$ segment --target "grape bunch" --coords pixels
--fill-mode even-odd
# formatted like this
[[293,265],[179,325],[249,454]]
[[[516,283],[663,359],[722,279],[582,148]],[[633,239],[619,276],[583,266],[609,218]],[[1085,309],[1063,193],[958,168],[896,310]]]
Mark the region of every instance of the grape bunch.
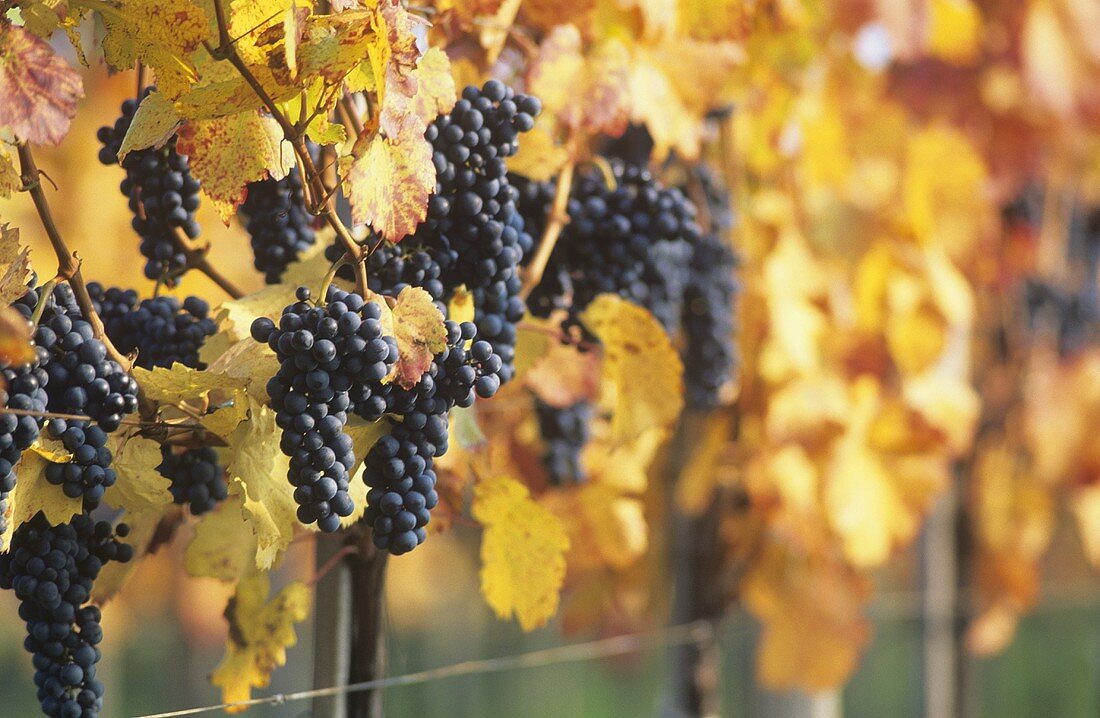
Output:
[[176,504],[188,506],[192,515],[198,516],[211,510],[221,501],[227,498],[227,487],[223,468],[214,449],[209,447],[190,448],[178,453],[174,452],[170,446],[162,446],[162,463],[156,468],[170,483],[169,490]]
[[[45,369],[47,392],[46,409],[56,413],[86,415],[92,420],[52,419],[47,426],[52,437],[60,439],[67,450],[73,454],[73,461],[63,464],[49,463],[45,473],[47,480],[62,487],[67,496],[74,498],[82,496],[86,507],[94,508],[115,480],[115,473],[111,467],[112,455],[106,444],[106,435],[119,427],[123,417],[137,410],[137,384],[115,361],[108,358],[105,345],[93,335],[92,327],[83,317],[68,284],[58,284],[49,298],[33,338]],[[29,295],[15,305],[28,318],[39,298],[32,291],[33,301]]]
[[9,552],[0,556],[0,587],[13,590],[20,601],[19,614],[27,627],[26,650],[33,655],[34,677],[42,710],[47,716],[58,718],[95,718],[102,707],[104,684],[96,677],[96,666],[101,656],[98,646],[103,637],[100,609],[88,603],[94,582],[104,565],[112,561],[127,562],[132,558],[132,549],[115,538],[127,536],[128,528],[122,523],[114,530],[108,522],[96,521],[86,514],[77,515],[67,524],[52,527],[40,512],[14,532]]
[[52,412],[87,415],[105,431],[115,431],[124,416],[137,410],[137,383],[113,360],[108,358],[105,344],[95,337],[91,324],[83,318],[71,288],[66,284],[59,284],[53,291],[34,336],[35,344],[50,353],[50,359],[46,368],[49,379],[48,408]]
[[254,339],[267,344],[275,351],[281,366],[267,387],[282,435],[280,447],[290,459],[289,481],[294,487],[300,522],[317,523],[320,529],[329,533],[338,529],[340,518],[351,515],[354,505],[348,493],[349,471],[355,460],[351,439],[345,431],[348,410],[352,408],[351,389],[355,387],[358,401],[370,402],[372,386],[380,386],[398,356],[395,341],[382,333],[380,306],[357,295],[330,286],[325,307],[310,303],[310,290],[299,286],[296,302],[285,307],[277,325],[265,316],[256,320],[250,329]]
[[684,296],[682,319],[684,340],[681,355],[684,367],[685,402],[689,408],[703,410],[717,408],[721,403],[722,389],[731,381],[737,361],[736,347],[733,340],[735,327],[734,309],[738,286],[735,274],[738,263],[737,257],[725,236],[734,223],[728,191],[718,178],[701,165],[695,172],[703,191],[710,220],[708,231],[702,235],[693,250],[688,281]]
[[[679,189],[662,186],[646,168],[611,161],[615,187],[609,187],[600,171],[579,172],[574,180],[567,207],[570,220],[558,240],[543,279],[531,295],[532,310],[544,317],[554,308],[567,308],[566,329],[577,325],[577,317],[600,293],[614,293],[649,310],[671,334],[678,328],[683,292],[687,285],[692,251],[702,235],[696,221],[696,208]],[[543,221],[548,212],[547,198],[553,196],[548,189],[525,189],[520,195],[534,202],[520,208],[522,214],[534,221]]]
[[301,177],[298,168],[294,167],[287,176],[280,180],[266,179],[249,183],[245,200],[239,210],[251,239],[255,268],[264,273],[266,284],[278,283],[287,266],[315,242],[315,235],[305,203]]
[[209,315],[209,304],[198,297],[189,296],[181,303],[174,297],[164,295],[139,301],[136,291],[116,288],[104,288],[94,281],[87,286],[94,305],[103,322],[107,335],[122,353],[137,352],[135,365],[148,369],[155,367],[168,367],[177,362],[193,368],[204,368],[199,360],[199,351],[207,338],[216,332],[216,325]]
[[581,453],[589,438],[589,428],[592,415],[592,405],[586,401],[580,401],[565,407],[555,407],[535,398],[536,417],[545,448],[542,459],[551,484],[558,485],[582,482],[586,477],[581,461]]
[[426,539],[425,527],[437,502],[433,461],[448,450],[448,413],[453,406],[470,407],[477,397],[491,398],[500,387],[503,361],[489,342],[477,339],[477,328],[472,322],[458,323],[448,320],[445,324],[448,335],[448,347],[435,357],[429,369],[410,390],[392,384],[374,388],[371,398],[364,402],[356,401],[356,413],[366,420],[375,420],[384,414],[391,414],[391,433],[374,444],[366,456],[364,478],[369,487],[365,520],[371,525],[374,544],[396,555],[407,553]]
[[[461,285],[473,294],[478,337],[488,342],[503,361],[500,378],[506,383],[514,373],[515,326],[526,310],[519,293],[521,284],[517,271],[524,254],[533,243],[515,206],[519,195],[509,182],[505,160],[517,151],[519,135],[530,130],[542,107],[536,97],[518,94],[495,79],[480,88],[468,86],[450,113],[437,118],[426,130],[425,137],[432,145],[437,179],[424,222],[400,244],[384,243],[374,252],[368,264],[369,288],[377,293],[393,295],[410,285],[424,288],[446,314],[446,306]],[[332,262],[340,257],[343,249],[335,244],[325,251]]]
[[[129,152],[121,163],[127,177],[120,183],[120,191],[129,198],[129,207],[134,214],[133,227],[141,238],[140,251],[147,261],[144,270],[146,278],[165,281],[168,286],[174,286],[178,281],[176,273],[186,266],[186,254],[174,235],[178,230],[192,240],[199,236],[200,228],[194,216],[199,204],[199,181],[191,174],[188,158],[176,152],[176,140],[174,136],[160,148],[148,148]],[[145,89],[140,99],[128,99],[122,104],[121,115],[113,126],[103,126],[96,135],[103,146],[99,153],[99,161],[106,165],[118,164],[117,155],[140,102],[156,88]]]

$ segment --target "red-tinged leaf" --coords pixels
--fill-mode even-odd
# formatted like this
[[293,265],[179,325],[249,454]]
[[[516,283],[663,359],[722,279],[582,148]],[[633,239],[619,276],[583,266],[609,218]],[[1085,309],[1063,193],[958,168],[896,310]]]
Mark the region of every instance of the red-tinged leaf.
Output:
[[397,242],[413,232],[426,215],[428,199],[435,186],[435,170],[431,157],[431,146],[422,136],[405,135],[394,139],[375,136],[362,156],[354,160],[346,174],[345,188],[353,211],[353,219],[358,223],[367,223],[387,239]]
[[269,177],[280,179],[286,176],[293,162],[288,144],[284,142],[282,131],[274,119],[252,110],[221,118],[189,122],[180,129],[177,148],[180,153],[190,156],[192,173],[202,182],[204,192],[213,202],[227,225],[243,199],[247,183]]
[[412,389],[430,367],[434,356],[447,347],[447,333],[442,315],[427,292],[417,287],[406,287],[399,295],[393,310],[393,328],[398,347],[399,357],[395,367],[395,381],[405,389]]
[[0,23],[0,129],[8,129],[20,139],[37,144],[59,144],[69,130],[70,123],[75,114],[77,101],[85,95],[80,75],[52,50],[49,44],[20,27]]
[[408,13],[398,0],[382,0],[376,8],[374,22],[378,40],[370,46],[370,58],[380,89],[381,109],[379,119],[381,132],[390,137],[398,137],[409,126],[412,104],[417,92],[416,65],[419,53],[413,31],[415,18]]

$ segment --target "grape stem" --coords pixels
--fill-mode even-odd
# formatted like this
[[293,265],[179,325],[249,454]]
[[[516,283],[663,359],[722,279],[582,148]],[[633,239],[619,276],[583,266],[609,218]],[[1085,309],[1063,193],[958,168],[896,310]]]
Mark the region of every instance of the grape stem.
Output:
[[526,299],[534,288],[540,283],[557,241],[569,218],[566,211],[575,167],[574,161],[570,160],[562,168],[558,178],[555,194],[545,228],[531,262],[526,271],[521,295]]
[[57,276],[44,285],[40,294],[36,305],[30,320],[33,327],[37,328],[49,300],[53,293],[58,281]]
[[306,584],[310,587],[314,587],[319,582],[331,571],[340,565],[346,557],[359,553],[359,547],[352,545],[348,545],[341,548],[337,551],[321,566],[316,571],[314,575]]
[[185,265],[174,274],[180,274],[192,268],[197,270],[206,276],[229,296],[233,299],[240,299],[245,293],[233,282],[216,268],[208,259],[209,244],[199,245],[185,235],[181,228],[175,227],[173,231],[173,237],[180,246],[186,257]]
[[132,362],[116,348],[106,334],[103,323],[95,310],[81,271],[81,264],[77,256],[68,249],[56,225],[40,180],[40,173],[28,143],[19,143],[18,152],[23,190],[29,192],[41,222],[57,258],[58,264],[58,277],[69,281],[83,316],[90,324],[96,337],[102,341],[110,357],[125,371],[129,372],[132,367]]

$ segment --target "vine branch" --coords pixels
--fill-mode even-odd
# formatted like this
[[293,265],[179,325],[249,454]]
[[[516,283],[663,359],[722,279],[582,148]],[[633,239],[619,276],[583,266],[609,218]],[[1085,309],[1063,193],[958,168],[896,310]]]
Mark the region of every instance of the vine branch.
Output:
[[571,159],[561,169],[547,223],[525,276],[521,295],[526,299],[541,280],[560,234],[570,219],[566,210],[576,163]]
[[132,362],[116,348],[106,334],[104,326],[94,307],[81,272],[81,263],[76,255],[68,249],[57,227],[41,184],[40,173],[28,143],[19,143],[18,148],[22,188],[30,194],[41,222],[56,256],[58,263],[58,277],[68,280],[83,315],[92,327],[95,336],[102,341],[107,350],[109,357],[128,373],[132,367]]
[[190,269],[195,269],[203,274],[233,299],[238,299],[244,296],[244,292],[209,261],[208,253],[210,248],[209,242],[199,246],[194,240],[187,237],[180,227],[175,227],[173,231],[173,238],[185,253],[186,261],[180,273]]

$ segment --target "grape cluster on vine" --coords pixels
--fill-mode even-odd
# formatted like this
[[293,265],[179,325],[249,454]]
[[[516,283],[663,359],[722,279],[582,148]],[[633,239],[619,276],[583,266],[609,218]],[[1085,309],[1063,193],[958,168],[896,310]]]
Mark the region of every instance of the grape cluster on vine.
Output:
[[181,303],[175,297],[163,295],[139,301],[136,291],[112,287],[106,289],[94,281],[87,287],[95,308],[102,320],[108,336],[119,351],[129,354],[136,351],[135,365],[148,369],[155,367],[168,367],[177,362],[192,368],[203,368],[198,354],[206,339],[216,332],[216,324],[209,315],[209,304],[196,296],[189,296]]
[[157,470],[170,481],[169,490],[175,504],[186,505],[195,517],[212,510],[220,501],[226,500],[228,490],[223,469],[221,465],[216,451],[210,447],[191,448],[176,452],[169,446],[161,446],[162,462],[157,466]]
[[[516,93],[495,79],[480,88],[468,86],[450,113],[438,117],[426,130],[425,136],[432,145],[437,184],[428,204],[427,217],[414,234],[397,244],[384,243],[373,253],[367,266],[370,290],[394,296],[407,286],[424,287],[445,314],[447,305],[460,286],[472,293],[478,336],[489,343],[503,362],[500,378],[506,383],[514,373],[516,326],[526,310],[520,294],[519,264],[533,243],[515,206],[519,196],[509,181],[505,160],[516,153],[520,135],[532,128],[542,106],[536,97]],[[326,256],[334,262],[343,250],[335,244],[326,250]]]
[[556,407],[535,398],[535,411],[539,429],[545,448],[542,459],[550,484],[559,485],[582,482],[586,476],[581,460],[581,452],[589,440],[593,406],[588,401],[580,401],[564,407]]
[[351,391],[355,388],[359,402],[370,401],[370,389],[387,376],[398,355],[395,341],[382,333],[381,308],[358,294],[329,287],[324,307],[312,303],[310,290],[301,286],[297,291],[297,301],[285,307],[277,325],[269,318],[256,319],[251,328],[252,337],[271,346],[280,361],[279,372],[266,384],[278,426],[282,429],[281,450],[290,457],[289,482],[295,487],[294,496],[298,504],[298,519],[304,523],[316,523],[320,529],[329,533],[339,528],[341,518],[349,516],[355,507],[349,493],[349,472],[355,460],[351,439],[344,430],[352,404]]
[[[133,228],[141,238],[140,251],[147,261],[144,270],[146,278],[163,281],[170,287],[178,282],[177,274],[185,268],[187,260],[186,252],[174,233],[181,232],[190,240],[200,236],[200,228],[195,216],[200,200],[200,183],[191,173],[188,158],[176,152],[176,139],[174,135],[161,147],[130,151],[121,162],[127,177],[120,183],[120,191],[128,197],[130,210],[134,213]],[[156,88],[148,87],[138,99],[128,99],[122,104],[120,116],[113,126],[100,127],[97,136],[102,145],[98,159],[105,165],[119,164],[118,153],[139,105]]]
[[123,523],[114,529],[108,522],[96,521],[86,514],[77,515],[66,524],[51,527],[43,514],[39,513],[15,530],[9,552],[0,556],[0,587],[13,590],[20,601],[19,615],[26,623],[27,637],[23,645],[33,655],[34,679],[43,713],[54,718],[96,718],[101,710],[104,686],[96,676],[96,665],[102,656],[98,645],[103,637],[100,609],[88,603],[94,582],[104,565],[112,561],[127,562],[132,558],[132,547],[117,541],[116,536],[125,537],[129,530]]
[[[693,409],[710,409],[721,405],[722,389],[730,382],[737,356],[733,342],[736,257],[725,236],[733,221],[727,193],[715,176],[700,168],[695,174],[707,202],[708,228],[704,233],[697,220],[697,209],[681,188],[663,186],[646,168],[614,159],[609,162],[612,177],[595,168],[578,170],[566,205],[570,221],[562,231],[540,281],[527,300],[533,315],[547,317],[561,311],[566,334],[578,327],[578,316],[600,293],[614,293],[649,310],[671,336],[682,332],[686,404]],[[565,407],[551,407],[536,399],[536,413],[546,450],[542,459],[552,483],[582,476],[578,455],[586,440],[592,408],[586,403]],[[520,211],[527,226],[538,233],[545,226],[555,192],[555,184],[512,177],[520,198]]]
[[375,443],[366,456],[364,478],[369,487],[365,519],[371,526],[375,545],[398,555],[410,551],[425,540],[430,511],[436,504],[434,458],[442,456],[448,449],[448,415],[453,406],[470,407],[477,397],[492,398],[501,385],[503,361],[489,342],[477,339],[477,328],[472,322],[458,323],[447,320],[448,347],[433,358],[433,363],[412,389],[404,389],[394,384],[374,387],[372,398],[366,402],[356,402],[356,413],[366,420],[376,420],[384,414],[390,415],[391,434]]
[[312,219],[306,208],[301,176],[298,167],[293,167],[287,176],[279,180],[269,178],[248,184],[246,198],[239,210],[249,235],[256,269],[263,273],[268,284],[278,283],[287,266],[298,258],[300,254],[315,243],[315,235],[312,225]]

